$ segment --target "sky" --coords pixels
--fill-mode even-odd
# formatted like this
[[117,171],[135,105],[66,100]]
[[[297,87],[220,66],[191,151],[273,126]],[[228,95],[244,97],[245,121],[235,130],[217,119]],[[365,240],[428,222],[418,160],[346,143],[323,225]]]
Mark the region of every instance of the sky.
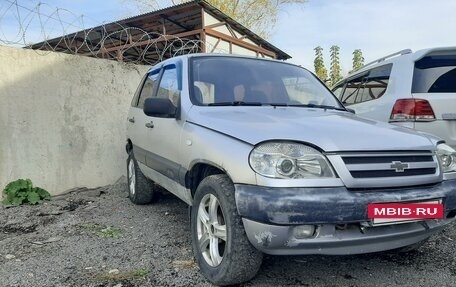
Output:
[[[339,45],[341,65],[344,73],[352,69],[352,52],[356,49],[361,49],[366,63],[400,50],[410,48],[415,51],[424,48],[440,46],[456,46],[456,18],[453,14],[456,10],[456,0],[309,0],[304,4],[295,4],[282,9],[276,26],[269,41],[293,57],[290,62],[301,65],[313,71],[314,47],[321,46],[324,50],[325,65],[330,66],[329,48],[333,45]],[[61,17],[66,32],[77,26],[90,27],[124,18],[131,15],[132,11],[126,8],[122,0],[97,1],[87,0],[0,0],[0,39],[6,38],[22,37],[17,27],[18,19],[5,13],[11,8],[11,1],[32,10],[37,9],[37,3],[43,3],[39,8],[42,13],[48,14],[55,13],[56,7],[61,8],[54,18]],[[41,37],[39,27],[34,27],[33,20],[27,25],[27,19],[32,19],[31,14],[22,13],[20,20],[27,32],[27,41],[33,41],[34,37]],[[49,34],[63,29],[48,21],[46,30]]]
[[352,52],[356,49],[361,49],[366,63],[398,51],[409,48],[414,51],[425,48],[441,46],[456,46],[456,0],[309,0],[306,4],[289,7],[281,13],[281,17],[270,41],[294,57],[291,61],[313,70],[314,48],[320,45],[324,50],[325,63],[328,67],[330,61],[329,50],[332,45],[338,45],[340,48],[342,68],[345,72],[351,70],[352,64]]

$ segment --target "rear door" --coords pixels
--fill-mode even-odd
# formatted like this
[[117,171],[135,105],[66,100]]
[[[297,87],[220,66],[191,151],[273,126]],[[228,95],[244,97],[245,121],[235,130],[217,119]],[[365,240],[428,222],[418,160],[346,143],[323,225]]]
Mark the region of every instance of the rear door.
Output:
[[436,120],[432,122],[415,122],[415,129],[434,134],[446,140],[446,142],[454,148],[456,148],[456,50],[451,51],[445,51],[431,52],[415,62],[412,89],[412,94],[415,99],[424,99],[428,101],[433,109]]

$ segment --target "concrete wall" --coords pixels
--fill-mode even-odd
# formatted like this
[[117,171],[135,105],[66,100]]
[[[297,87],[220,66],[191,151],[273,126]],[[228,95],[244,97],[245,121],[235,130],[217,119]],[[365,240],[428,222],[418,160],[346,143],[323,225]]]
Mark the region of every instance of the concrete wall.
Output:
[[112,183],[126,172],[125,164],[126,156],[124,150],[126,119],[131,98],[142,76],[148,67],[129,65],[106,60],[48,52],[44,53],[30,50],[0,46],[0,191],[10,181],[20,178],[30,178],[35,185],[43,187],[53,194],[58,194],[75,187],[95,187]]

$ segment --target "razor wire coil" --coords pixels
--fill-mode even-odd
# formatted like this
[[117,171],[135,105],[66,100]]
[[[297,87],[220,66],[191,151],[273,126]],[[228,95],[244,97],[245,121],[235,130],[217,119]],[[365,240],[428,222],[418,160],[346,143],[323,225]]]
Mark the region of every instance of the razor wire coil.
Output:
[[[8,46],[29,47],[35,43],[41,43],[40,47],[33,47],[38,53],[45,54],[49,51],[69,53],[101,58],[113,58],[136,64],[144,64],[153,65],[165,59],[175,56],[199,52],[204,44],[207,49],[217,53],[230,53],[227,51],[216,47],[199,39],[192,39],[177,37],[172,35],[146,31],[139,27],[126,27],[117,22],[107,24],[98,22],[83,15],[78,15],[66,9],[51,6],[42,2],[11,0],[3,0],[0,5],[0,44]],[[94,24],[90,27],[96,27],[98,31],[85,27],[90,20]],[[128,49],[135,49],[135,56],[131,52],[124,58]],[[97,34],[97,40],[93,42],[92,32]],[[57,43],[50,39],[58,39]],[[112,29],[116,24],[118,28]],[[153,59],[149,56],[153,54]],[[108,24],[111,28],[107,29]],[[29,4],[29,8],[25,3]]]

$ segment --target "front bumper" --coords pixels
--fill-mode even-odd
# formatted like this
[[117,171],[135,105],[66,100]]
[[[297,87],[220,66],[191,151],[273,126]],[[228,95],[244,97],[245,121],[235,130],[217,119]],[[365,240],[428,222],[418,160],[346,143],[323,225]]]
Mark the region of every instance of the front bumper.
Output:
[[319,225],[313,237],[306,239],[298,239],[293,236],[293,226],[269,225],[249,220],[244,218],[243,223],[249,240],[254,247],[267,254],[278,255],[293,255],[316,254],[339,255],[361,254],[381,251],[393,249],[413,244],[426,239],[437,232],[456,219],[430,220],[418,222],[372,227],[362,227],[358,224],[350,224],[341,229],[333,224],[327,224]]
[[[258,249],[269,254],[349,254],[366,253],[392,249],[412,244],[425,239],[444,228],[448,224],[454,221],[454,213],[456,209],[456,180],[448,180],[432,186],[389,189],[385,190],[351,191],[344,187],[322,188],[273,188],[236,184],[236,202],[239,214],[243,217],[244,226],[250,242]],[[445,215],[453,218],[440,219],[373,227],[369,226],[371,221],[367,217],[367,204],[372,203],[408,202],[427,201],[432,199],[442,199],[445,210]],[[311,238],[303,239],[296,239],[293,235],[293,230],[296,225],[316,225],[316,231]]]

